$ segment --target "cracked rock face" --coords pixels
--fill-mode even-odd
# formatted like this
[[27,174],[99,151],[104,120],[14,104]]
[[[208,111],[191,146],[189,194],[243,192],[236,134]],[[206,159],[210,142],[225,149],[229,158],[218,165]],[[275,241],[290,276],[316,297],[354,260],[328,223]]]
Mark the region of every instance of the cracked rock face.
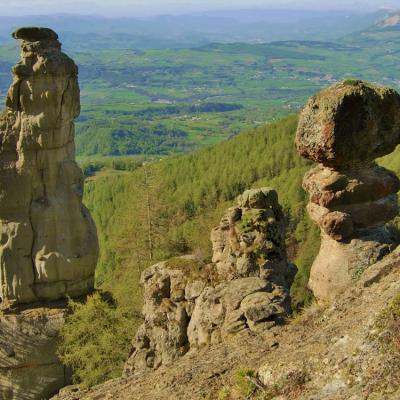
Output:
[[74,119],[79,115],[80,107],[77,67],[71,59],[63,53],[55,32],[44,28],[22,28],[13,33],[14,38],[22,40],[21,61],[13,67],[13,82],[7,95],[6,108],[0,118],[0,299],[5,304],[30,303],[43,300],[54,300],[68,296],[76,296],[87,293],[93,288],[94,271],[98,255],[98,246],[96,230],[88,211],[82,204],[83,186],[83,175],[75,160],[74,137]]
[[378,261],[385,255],[393,250],[396,244],[384,225],[398,214],[397,192],[400,188],[400,181],[394,173],[376,165],[373,159],[391,153],[400,142],[400,95],[391,89],[375,86],[359,81],[351,81],[335,85],[319,93],[311,98],[303,110],[299,122],[296,138],[296,146],[301,156],[320,163],[304,176],[303,187],[310,195],[310,201],[307,208],[310,216],[321,229],[321,249],[312,267],[309,285],[319,301],[331,300],[370,265]]
[[210,233],[213,246],[213,262],[207,265],[192,256],[180,257],[154,265],[143,272],[142,279],[144,290],[143,324],[139,329],[132,347],[132,354],[125,366],[125,375],[135,374],[170,363],[182,356],[190,350],[227,340],[230,336],[246,331],[261,333],[280,323],[290,311],[290,299],[289,290],[297,268],[287,262],[285,247],[285,226],[276,191],[268,188],[250,190],[239,196],[237,206],[229,209],[219,225]]

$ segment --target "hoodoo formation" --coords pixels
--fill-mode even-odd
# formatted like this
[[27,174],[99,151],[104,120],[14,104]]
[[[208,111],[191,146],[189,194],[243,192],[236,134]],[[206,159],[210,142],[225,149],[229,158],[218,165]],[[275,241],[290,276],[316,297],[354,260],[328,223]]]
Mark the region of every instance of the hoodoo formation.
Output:
[[384,225],[398,214],[397,193],[400,187],[399,179],[394,173],[376,165],[374,159],[391,153],[400,142],[400,96],[392,89],[374,86],[360,81],[347,81],[324,90],[310,99],[301,114],[296,139],[296,145],[300,155],[319,164],[304,176],[303,187],[310,195],[308,210],[311,217],[321,229],[321,249],[312,267],[309,285],[318,300],[325,301],[333,298],[370,265],[375,263],[394,249],[396,244]]
[[55,343],[58,330],[64,319],[64,303],[57,300],[83,295],[91,291],[94,284],[94,272],[98,255],[98,246],[96,229],[88,211],[82,204],[83,186],[83,175],[75,160],[74,131],[74,120],[80,113],[79,88],[77,78],[78,70],[72,59],[61,52],[61,45],[55,32],[45,28],[22,28],[13,33],[13,37],[22,41],[21,61],[13,67],[13,82],[7,95],[6,108],[0,118],[0,304],[2,311],[0,315],[0,399],[38,399],[45,398],[67,383],[67,375],[55,354]]
[[290,299],[289,290],[296,272],[295,266],[288,263],[285,248],[285,227],[283,214],[275,191],[269,188],[247,190],[238,200],[238,205],[230,209],[222,219],[220,225],[212,231],[211,238],[213,246],[213,264],[206,265],[192,256],[177,258],[149,267],[142,275],[142,283],[144,287],[144,305],[143,309],[144,323],[139,329],[133,344],[132,355],[126,364],[125,375],[135,374],[170,363],[192,349],[226,340],[230,336],[247,330],[256,333],[261,333],[280,323],[290,311]]

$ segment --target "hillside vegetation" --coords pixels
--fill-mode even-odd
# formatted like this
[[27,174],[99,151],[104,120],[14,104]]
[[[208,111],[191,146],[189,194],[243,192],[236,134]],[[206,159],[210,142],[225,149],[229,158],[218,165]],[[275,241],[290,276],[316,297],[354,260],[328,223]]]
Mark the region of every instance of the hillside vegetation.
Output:
[[[297,122],[297,116],[291,116],[281,121],[238,136],[233,139],[191,154],[166,158],[158,162],[146,163],[132,172],[103,174],[88,180],[84,199],[96,222],[100,239],[101,255],[97,270],[98,287],[104,292],[110,292],[115,300],[113,314],[108,302],[97,297],[90,300],[85,306],[73,304],[76,311],[64,330],[64,345],[62,349],[64,361],[74,367],[76,380],[89,384],[98,383],[119,373],[126,357],[115,357],[109,346],[113,346],[112,335],[126,336],[125,347],[127,353],[129,345],[127,323],[129,319],[132,338],[140,319],[142,296],[139,280],[142,270],[157,261],[181,254],[194,253],[207,261],[211,254],[209,235],[212,227],[217,224],[225,209],[233,204],[235,197],[249,187],[271,186],[277,189],[287,217],[289,253],[300,269],[293,287],[293,302],[297,307],[311,299],[306,284],[310,266],[319,245],[317,230],[311,223],[305,213],[306,196],[301,187],[302,176],[311,165],[296,154],[293,143]],[[113,355],[110,360],[100,362],[108,367],[99,370],[99,359],[89,356],[79,332],[84,332],[89,346],[99,342],[102,355]],[[88,326],[96,315],[106,319],[104,325],[120,326],[120,330],[97,330],[96,325]],[[99,312],[102,303],[105,311]]]
[[[111,308],[108,302],[95,297],[85,306],[73,305],[79,312],[75,313],[65,331],[65,360],[74,367],[76,379],[85,383],[94,384],[119,374],[128,351],[130,338],[140,322],[140,311],[142,303],[142,293],[139,281],[142,270],[157,261],[181,254],[194,253],[208,261],[211,253],[209,236],[211,228],[217,224],[225,209],[233,204],[235,197],[247,188],[266,186],[272,186],[277,190],[287,218],[288,227],[287,238],[288,253],[299,269],[292,291],[294,309],[310,302],[311,296],[306,287],[310,267],[319,247],[319,233],[306,214],[307,197],[301,186],[303,175],[312,165],[298,156],[293,145],[298,116],[290,116],[276,123],[245,133],[223,143],[189,154],[147,163],[131,172],[119,172],[107,170],[88,180],[86,185],[85,200],[96,222],[100,239],[101,255],[97,270],[98,287],[104,292],[110,292],[115,300]],[[79,332],[87,332],[87,344],[100,343],[102,347],[102,362],[88,355],[91,351],[85,351]],[[379,161],[385,166],[400,174],[399,150]],[[99,330],[88,322],[101,315],[107,320],[103,323],[114,326],[113,331]],[[125,350],[116,355],[112,351],[112,335],[117,335]],[[98,312],[103,306],[106,311]]]

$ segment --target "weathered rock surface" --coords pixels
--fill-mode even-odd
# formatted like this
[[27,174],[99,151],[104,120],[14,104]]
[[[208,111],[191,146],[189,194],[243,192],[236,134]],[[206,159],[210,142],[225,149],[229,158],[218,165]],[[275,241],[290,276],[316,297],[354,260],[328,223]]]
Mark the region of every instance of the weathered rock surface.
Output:
[[69,296],[74,297],[84,295],[94,288],[94,270],[97,262],[98,248],[96,229],[88,211],[82,204],[83,186],[83,175],[75,160],[74,137],[74,119],[79,115],[80,107],[77,67],[71,59],[63,53],[55,32],[45,28],[22,28],[13,33],[13,37],[22,40],[22,59],[13,69],[13,82],[7,95],[6,108],[0,117],[0,310],[0,398],[4,400],[39,399],[47,398],[68,382],[68,375],[56,356],[57,332],[64,322],[65,306],[54,302]]
[[58,333],[64,322],[65,314],[65,303],[54,304],[50,307],[42,307],[28,308],[0,313],[0,398],[20,400],[31,399],[47,399],[56,393],[62,387],[70,383],[70,377],[66,368],[61,364],[56,355],[56,347],[58,339]]
[[283,214],[279,205],[276,192],[269,188],[248,190],[238,198],[238,206],[230,209],[222,219],[220,225],[212,231],[211,238],[213,246],[213,263],[207,265],[192,256],[176,258],[153,266],[142,273],[142,281],[145,291],[143,313],[145,320],[139,330],[133,343],[132,355],[126,364],[125,375],[135,374],[164,365],[169,364],[191,350],[225,341],[236,334],[246,332],[261,333],[282,322],[290,311],[289,289],[297,269],[287,262],[285,247],[285,227]]
[[186,353],[190,347],[187,334],[188,325],[195,305],[196,298],[200,296],[206,285],[210,284],[209,280],[211,273],[206,265],[192,256],[184,256],[154,265],[143,272],[141,282],[144,287],[144,304],[142,312],[145,320],[138,331],[134,342],[133,355],[126,365],[125,373],[143,371],[149,368],[157,368],[161,365],[170,363]]
[[222,219],[220,225],[212,230],[211,237],[213,249],[213,256],[212,260],[216,265],[218,275],[225,280],[237,279],[241,277],[257,276],[268,280],[284,287],[289,287],[289,283],[293,278],[293,270],[288,266],[285,245],[285,226],[283,213],[279,204],[276,191],[268,188],[245,191],[238,199],[238,206],[230,209]]
[[22,28],[13,33],[14,37],[22,40],[22,59],[13,69],[14,79],[7,96],[6,108],[0,119],[0,298],[3,303],[29,303],[41,300],[55,300],[68,296],[76,296],[89,292],[93,287],[94,269],[97,261],[98,249],[96,230],[88,211],[82,204],[83,176],[74,158],[74,119],[79,115],[80,107],[77,67],[71,59],[62,53],[55,32],[42,28]]
[[393,219],[398,213],[397,192],[400,188],[400,181],[394,173],[374,164],[374,158],[390,153],[400,142],[400,95],[391,89],[374,86],[360,81],[351,81],[333,86],[312,97],[304,108],[299,122],[296,140],[297,149],[301,155],[311,160],[321,163],[304,176],[303,187],[311,195],[308,210],[310,216],[321,229],[321,249],[312,267],[309,285],[319,301],[330,300],[356,276],[360,274],[370,265],[378,261],[396,246],[394,239],[384,227],[385,223]]
[[357,163],[367,164],[377,158],[392,152],[399,143],[400,139],[400,95],[393,89],[375,86],[361,81],[345,81],[322,91],[310,98],[302,113],[297,132],[296,144],[299,154],[306,158],[336,169]]
[[260,335],[255,335],[248,330],[230,340],[189,352],[174,362],[147,373],[113,380],[88,390],[73,386],[62,390],[55,400],[130,400],[138,397],[142,400],[170,400],[183,399],[187,400],[216,399],[225,397],[234,400],[241,400],[247,396],[235,390],[237,371],[247,368],[253,369],[258,389],[252,398],[284,400],[398,400],[400,396],[400,363],[399,332],[397,327],[397,341],[390,346],[391,337],[386,329],[377,329],[381,316],[388,314],[388,308],[395,300],[399,305],[400,281],[400,249],[397,249],[378,263],[371,266],[354,284],[343,291],[332,304],[319,306],[315,304],[283,326],[276,326]]

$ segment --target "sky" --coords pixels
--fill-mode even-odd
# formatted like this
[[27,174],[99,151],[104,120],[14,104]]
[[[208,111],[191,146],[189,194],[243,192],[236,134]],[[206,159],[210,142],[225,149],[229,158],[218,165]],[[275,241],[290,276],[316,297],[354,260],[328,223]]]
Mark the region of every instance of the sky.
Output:
[[81,14],[97,14],[109,16],[145,16],[165,14],[182,14],[220,9],[263,8],[322,9],[349,9],[363,11],[368,11],[381,8],[400,8],[400,0],[0,0],[0,16],[21,15],[66,13]]

